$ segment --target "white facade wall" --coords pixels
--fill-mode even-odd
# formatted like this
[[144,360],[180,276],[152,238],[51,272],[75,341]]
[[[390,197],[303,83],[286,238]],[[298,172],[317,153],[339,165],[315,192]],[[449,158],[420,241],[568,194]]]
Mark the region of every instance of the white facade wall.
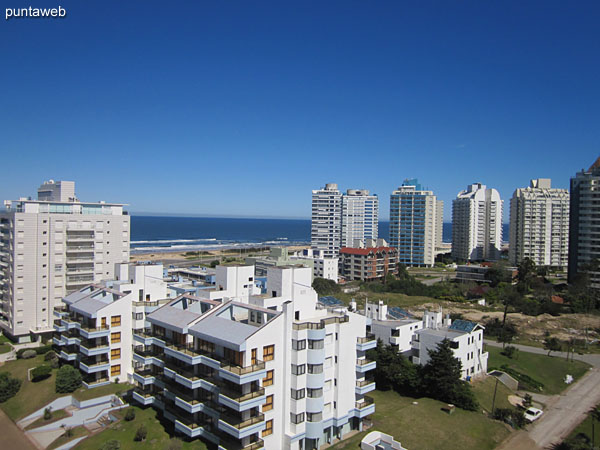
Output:
[[311,247],[320,250],[325,257],[337,257],[339,252],[341,235],[342,194],[338,189],[337,184],[332,183],[327,185],[322,189],[312,191],[312,209],[311,232]]
[[341,228],[341,247],[351,247],[356,240],[360,240],[364,241],[368,239],[378,240],[378,216],[379,204],[377,195],[371,195],[368,190],[363,190],[349,189],[342,197]]

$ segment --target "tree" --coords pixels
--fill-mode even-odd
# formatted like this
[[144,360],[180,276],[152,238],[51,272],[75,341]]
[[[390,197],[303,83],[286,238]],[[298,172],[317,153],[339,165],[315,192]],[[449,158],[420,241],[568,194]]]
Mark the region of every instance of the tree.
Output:
[[136,415],[135,410],[136,409],[130,408],[129,408],[126,413],[124,418],[126,421],[130,421],[134,420]]
[[140,426],[137,430],[134,439],[134,441],[139,442],[144,441],[146,438],[147,434],[147,430],[145,426],[144,425],[140,425]]
[[374,377],[379,390],[387,390],[392,389],[405,396],[418,396],[420,391],[420,380],[417,366],[399,353],[397,349],[389,345],[385,345],[379,338],[376,349],[371,350],[367,353],[367,357],[377,362],[376,368],[374,372]]
[[17,378],[11,376],[10,372],[0,372],[0,403],[2,403],[13,397],[19,390],[21,386],[21,380]]
[[43,418],[47,421],[51,419],[52,417],[52,408],[50,407],[48,407],[44,409]]
[[81,373],[76,369],[68,364],[63,366],[58,370],[56,378],[56,383],[55,388],[57,393],[69,393],[74,391],[81,386],[82,380]]
[[596,422],[600,421],[600,405],[596,405],[596,406],[592,408],[589,412],[590,416],[592,420],[592,448],[595,448],[595,422]]
[[332,280],[316,277],[312,283],[312,287],[316,290],[319,295],[330,295],[339,293],[340,289],[339,285]]
[[518,304],[521,299],[521,296],[517,290],[511,285],[508,284],[500,286],[500,290],[499,297],[504,306],[503,318],[502,323],[502,328],[505,327],[508,310],[509,307]]
[[519,286],[522,287],[521,292],[526,293],[529,291],[530,285],[533,279],[537,275],[535,262],[529,258],[525,258],[518,264],[518,273],[517,277]]
[[547,337],[543,343],[544,349],[548,350],[548,356],[550,356],[551,351],[560,351],[561,349],[561,344],[559,340],[557,338],[553,337]]
[[449,339],[445,339],[437,345],[437,349],[428,351],[430,359],[422,369],[422,378],[423,388],[427,395],[435,399],[453,404],[461,408],[471,410],[475,410],[478,406],[469,384],[461,380],[461,363],[459,359],[455,357]]
[[490,281],[491,287],[495,287],[502,283],[512,283],[512,276],[511,272],[507,268],[507,263],[504,261],[498,261],[491,266],[488,270],[485,275],[486,279]]
[[49,365],[44,364],[34,368],[31,372],[32,381],[37,382],[43,380],[47,378],[51,375],[52,369]]

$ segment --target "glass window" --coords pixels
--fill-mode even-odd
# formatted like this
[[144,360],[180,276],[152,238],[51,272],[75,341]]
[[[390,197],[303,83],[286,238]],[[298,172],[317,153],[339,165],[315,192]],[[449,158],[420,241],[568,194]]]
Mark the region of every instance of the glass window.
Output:
[[295,375],[301,375],[305,373],[306,371],[306,365],[304,364],[298,365],[292,364],[292,374]]
[[263,387],[272,385],[273,384],[274,376],[274,370],[269,370],[268,372],[267,370],[266,376],[267,377],[263,378]]
[[301,399],[305,397],[305,389],[303,388],[298,390],[293,388],[291,390],[291,397],[296,400]]
[[270,361],[274,359],[274,345],[271,345],[263,347],[263,361]]
[[262,407],[262,411],[265,412],[273,409],[273,403],[274,395],[268,395],[266,398],[266,400]]
[[302,350],[306,349],[306,340],[292,340],[292,346],[293,350]]
[[114,332],[116,333],[111,333],[111,343],[120,343],[121,341],[121,333],[119,332]]
[[295,424],[303,423],[305,420],[305,414],[303,413],[296,414],[292,413],[290,413],[291,417],[291,422]]
[[262,432],[262,437],[264,437],[272,434],[273,432],[273,419],[269,420],[268,419],[265,423],[265,428]]

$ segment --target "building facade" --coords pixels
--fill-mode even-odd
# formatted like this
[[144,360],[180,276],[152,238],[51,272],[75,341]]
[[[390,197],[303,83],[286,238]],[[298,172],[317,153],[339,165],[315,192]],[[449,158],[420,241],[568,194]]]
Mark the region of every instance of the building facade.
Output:
[[377,240],[378,236],[378,217],[379,203],[377,195],[370,194],[368,190],[364,190],[348,189],[346,193],[342,197],[341,232],[341,247],[351,247],[356,240],[366,240],[370,239]]
[[564,269],[568,266],[569,212],[569,190],[552,188],[550,179],[531,180],[529,187],[516,189],[510,203],[510,237],[509,260],[512,265],[517,266],[525,257],[531,260],[537,265],[554,267]]
[[497,190],[489,188],[480,183],[468,185],[466,190],[459,192],[453,203],[452,250],[452,257],[457,260],[470,261],[495,260],[499,259],[502,242],[502,217],[503,203]]
[[148,316],[150,328],[134,333],[134,378],[137,385],[133,395],[137,401],[161,410],[165,419],[172,422],[176,430],[190,438],[200,438],[218,445],[222,449],[315,449],[362,427],[362,419],[374,411],[373,400],[363,395],[376,387],[366,376],[376,365],[365,358],[365,352],[377,344],[365,334],[365,317],[342,309],[322,309],[317,307],[317,293],[310,287],[311,269],[299,266],[272,267],[268,269],[266,294],[253,295],[254,270],[253,266],[229,266],[217,269],[217,286],[211,290],[202,290],[195,299],[175,299]]
[[443,202],[438,200],[431,190],[423,190],[417,179],[407,180],[398,189],[391,194],[390,201],[390,245],[398,250],[399,263],[409,266],[431,267],[435,264],[436,248],[440,248],[442,241],[443,207]]
[[324,257],[332,258],[337,257],[340,249],[341,233],[342,195],[338,188],[337,184],[329,183],[324,188],[312,191],[311,243],[311,247],[321,251]]
[[397,269],[398,253],[395,248],[388,246],[387,242],[381,238],[376,241],[368,241],[365,243],[360,243],[358,247],[345,247],[340,250],[340,271],[341,275],[345,280],[350,281],[354,280],[369,281],[385,277],[388,274],[397,274]]
[[600,157],[588,170],[579,171],[570,181],[570,210],[569,241],[568,276],[568,281],[572,283],[581,272],[589,272],[593,288],[600,288],[600,272],[585,266],[592,264],[600,258]]
[[63,297],[91,283],[112,277],[116,263],[129,262],[130,218],[124,210],[122,204],[96,203],[81,202],[76,198],[74,181],[48,181],[38,189],[38,200],[22,199],[15,201],[5,201],[6,210],[0,214],[0,326],[6,334],[20,341],[35,340],[40,334],[52,332],[53,322],[53,309],[60,304]]

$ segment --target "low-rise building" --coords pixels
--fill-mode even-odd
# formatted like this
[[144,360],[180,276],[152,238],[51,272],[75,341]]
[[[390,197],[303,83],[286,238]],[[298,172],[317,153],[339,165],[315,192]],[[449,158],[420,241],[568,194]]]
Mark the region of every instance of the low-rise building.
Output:
[[311,259],[314,263],[314,269],[313,273],[314,277],[329,279],[337,283],[338,282],[339,266],[339,258],[335,257],[326,258],[321,250],[311,249],[305,249],[290,258],[295,262],[298,259],[302,260]]
[[353,247],[344,247],[340,249],[340,266],[341,276],[348,281],[354,280],[369,281],[385,277],[388,274],[393,274],[397,273],[398,254],[396,249],[388,246],[384,239],[378,239],[377,241],[371,240],[364,242],[360,241]]
[[163,416],[174,424],[175,429],[189,438],[200,437],[225,449],[315,449],[362,427],[363,418],[374,412],[374,402],[364,394],[375,388],[375,383],[367,376],[376,363],[366,359],[365,352],[376,345],[375,340],[365,335],[366,321],[364,316],[349,312],[343,307],[327,308],[317,307],[317,294],[311,287],[312,269],[300,266],[268,267],[266,294],[257,294],[254,288],[254,268],[250,266],[219,266],[216,273],[217,285],[214,290],[200,290],[198,296],[175,299],[148,316],[149,329],[135,332],[135,399],[145,405],[151,404],[163,412]]
[[412,341],[414,333],[423,328],[423,322],[415,318],[407,312],[397,307],[388,308],[381,300],[376,303],[370,303],[367,301],[365,305],[365,314],[367,318],[367,329],[377,340],[381,339],[384,345],[393,345],[399,352],[408,356],[412,350]]
[[436,350],[439,343],[446,339],[449,340],[455,356],[461,363],[461,379],[466,380],[487,373],[487,365],[488,353],[483,351],[483,333],[484,327],[474,322],[459,320],[452,322],[449,316],[443,317],[441,312],[425,312],[423,319],[423,328],[414,333],[412,343],[413,354],[412,359],[413,363],[424,365],[429,361],[429,350]]

